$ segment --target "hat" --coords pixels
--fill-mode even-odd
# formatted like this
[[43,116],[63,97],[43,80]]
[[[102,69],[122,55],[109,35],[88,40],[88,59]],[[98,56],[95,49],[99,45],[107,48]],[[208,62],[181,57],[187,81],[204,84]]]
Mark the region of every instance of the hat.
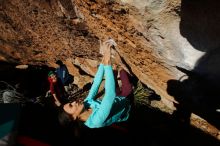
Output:
[[53,71],[49,71],[48,76],[50,76],[55,73]]

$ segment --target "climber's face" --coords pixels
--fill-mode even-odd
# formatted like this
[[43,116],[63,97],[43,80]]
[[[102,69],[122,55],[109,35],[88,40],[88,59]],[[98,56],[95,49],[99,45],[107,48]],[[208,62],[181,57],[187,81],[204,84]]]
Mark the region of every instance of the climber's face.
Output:
[[84,104],[79,102],[74,101],[74,102],[69,103],[65,104],[63,108],[65,112],[66,112],[71,115],[72,115],[72,116],[74,119],[75,120],[80,114],[84,107]]
[[50,75],[50,77],[52,80],[52,82],[57,82],[57,78],[55,74],[51,74],[53,75]]

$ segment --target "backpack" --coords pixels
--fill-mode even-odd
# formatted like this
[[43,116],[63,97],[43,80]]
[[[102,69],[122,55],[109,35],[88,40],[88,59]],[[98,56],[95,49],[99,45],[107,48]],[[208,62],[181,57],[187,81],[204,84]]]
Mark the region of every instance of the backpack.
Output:
[[154,94],[155,96],[155,92],[146,86],[142,84],[140,80],[138,80],[137,84],[133,91],[134,101],[135,105],[139,104],[144,105],[150,105],[151,98]]

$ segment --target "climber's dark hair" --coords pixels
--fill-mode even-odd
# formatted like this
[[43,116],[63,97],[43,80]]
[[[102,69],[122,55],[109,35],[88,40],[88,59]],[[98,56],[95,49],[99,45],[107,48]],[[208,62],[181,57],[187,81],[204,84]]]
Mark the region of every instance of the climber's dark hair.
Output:
[[58,109],[58,120],[61,126],[66,129],[71,130],[74,134],[74,136],[79,137],[80,135],[81,123],[78,119],[74,120],[73,117],[72,118],[70,114],[69,114],[63,109],[64,105],[61,105]]
[[72,122],[74,122],[73,117],[72,119],[71,115],[64,111],[63,107],[65,106],[63,105],[61,105],[58,109],[58,120],[61,126],[66,127],[70,127]]

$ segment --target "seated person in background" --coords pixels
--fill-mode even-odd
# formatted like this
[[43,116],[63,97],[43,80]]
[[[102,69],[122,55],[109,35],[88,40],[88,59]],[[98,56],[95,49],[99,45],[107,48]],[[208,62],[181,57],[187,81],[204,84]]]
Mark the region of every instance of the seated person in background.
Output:
[[51,70],[48,74],[48,80],[50,84],[50,91],[55,101],[56,106],[60,106],[62,102],[63,105],[65,103],[67,99],[65,90],[63,85],[60,79],[58,78],[57,78],[56,74],[52,71]]
[[[132,87],[130,83],[127,79],[128,79],[127,75],[123,71],[120,73],[124,74],[122,80],[122,84],[127,84],[126,86],[122,85],[122,90],[124,89],[128,91],[117,92],[119,96],[117,96],[114,76],[111,64],[111,46],[109,43],[105,42],[102,47],[104,48],[104,52],[102,61],[98,68],[97,72],[94,79],[92,86],[87,97],[83,102],[79,102],[75,101],[70,103],[64,104],[60,109],[59,117],[58,117],[61,124],[67,126],[71,123],[78,123],[75,121],[80,121],[84,123],[84,125],[90,128],[98,128],[110,125],[114,123],[125,121],[128,119],[131,106],[130,101],[125,96],[129,95],[132,91]],[[94,99],[97,93],[103,78],[105,75],[105,94],[101,101]]]
[[60,78],[63,84],[66,91],[67,91],[68,86],[72,81],[73,83],[73,77],[70,75],[68,70],[65,64],[62,64],[64,63],[60,60],[58,60],[57,59],[56,64],[60,66],[59,67],[55,69],[57,70],[55,71],[57,75],[58,78]]

